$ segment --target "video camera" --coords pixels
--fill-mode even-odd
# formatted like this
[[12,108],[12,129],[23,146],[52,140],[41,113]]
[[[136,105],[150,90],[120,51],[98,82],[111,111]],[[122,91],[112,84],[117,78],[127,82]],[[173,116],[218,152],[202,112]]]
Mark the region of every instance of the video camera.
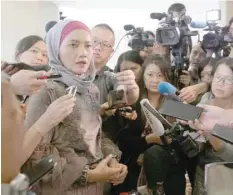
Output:
[[159,27],[156,32],[156,41],[163,45],[170,46],[171,51],[174,58],[174,64],[171,69],[172,75],[172,82],[176,87],[180,88],[184,87],[179,82],[180,75],[182,74],[182,70],[188,69],[189,63],[189,55],[191,51],[192,47],[192,43],[191,36],[199,35],[197,31],[190,31],[188,26],[191,22],[191,17],[185,15],[186,9],[184,5],[178,3],[170,6],[167,13],[151,13],[150,18],[159,20]]
[[133,25],[129,24],[124,26],[124,30],[129,31],[131,31],[126,34],[132,36],[129,42],[128,41],[128,46],[132,48],[134,50],[139,51],[144,50],[145,47],[152,47],[154,43],[155,40],[153,39],[149,39],[149,38],[148,34],[145,33],[143,28],[141,27],[135,28]]
[[222,27],[218,26],[218,23],[221,19],[221,10],[211,10],[206,12],[206,18],[207,22],[195,22],[191,23],[191,27],[196,28],[200,28],[200,29],[204,28],[203,31],[207,31],[207,33],[203,37],[202,45],[203,49],[207,49],[212,51],[213,52],[214,52],[217,57],[223,56],[225,57],[229,55],[227,51],[227,47],[229,43],[233,42],[233,41],[232,37],[228,34],[228,27]]

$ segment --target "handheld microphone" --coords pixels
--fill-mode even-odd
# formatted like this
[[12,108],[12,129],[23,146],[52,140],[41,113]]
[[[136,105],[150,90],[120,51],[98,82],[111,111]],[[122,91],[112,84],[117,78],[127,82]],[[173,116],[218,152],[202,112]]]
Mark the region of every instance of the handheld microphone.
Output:
[[167,98],[168,99],[181,102],[183,101],[176,95],[177,90],[174,86],[167,82],[160,82],[158,86],[159,93],[162,95],[166,96]]
[[129,31],[134,29],[136,28],[132,25],[130,24],[128,25],[124,25],[124,30]]
[[163,121],[165,122],[167,127],[171,127],[171,124],[164,118],[155,110],[151,104],[150,104],[148,99],[144,99],[140,101],[141,106],[144,113],[146,117],[147,121],[151,128],[153,132],[156,136],[160,136],[164,135],[165,131],[162,122],[160,120],[161,116]]
[[190,26],[193,28],[200,29],[202,29],[206,27],[207,26],[207,22],[201,21],[195,21],[191,22]]
[[167,14],[165,13],[151,13],[150,15],[151,19],[155,19],[160,20],[167,16]]

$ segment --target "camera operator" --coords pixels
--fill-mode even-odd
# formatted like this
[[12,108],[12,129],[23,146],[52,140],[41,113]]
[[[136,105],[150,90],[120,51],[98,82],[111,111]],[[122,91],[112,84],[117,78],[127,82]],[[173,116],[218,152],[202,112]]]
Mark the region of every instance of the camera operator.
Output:
[[[233,16],[229,22],[229,32],[231,37],[233,38]],[[229,57],[233,58],[233,43],[231,43],[231,52],[229,56]]]
[[[128,70],[117,74],[115,80],[115,74],[110,72],[109,73],[110,69],[106,65],[109,59],[113,52],[113,48],[115,40],[115,36],[113,31],[109,25],[105,24],[98,24],[91,30],[93,45],[93,49],[95,65],[97,73],[94,82],[100,91],[100,103],[103,104],[107,101],[107,97],[110,91],[116,88],[120,85],[125,86],[127,99],[129,104],[133,104],[137,101],[139,94],[139,89],[135,81],[134,75],[132,71]],[[108,74],[105,74],[105,71],[108,71]]]
[[[197,167],[195,179],[194,195],[200,195],[204,194],[204,165],[213,162],[229,161],[233,161],[233,145],[224,142],[214,137],[209,135],[209,130],[212,129],[216,122],[222,124],[229,125],[230,121],[232,123],[233,95],[233,58],[224,58],[218,61],[213,71],[212,90],[213,96],[209,96],[208,93],[203,96],[200,104],[205,103],[219,107],[220,108],[212,107],[204,107],[207,112],[203,112],[203,114],[200,119],[200,121],[190,122],[189,123],[191,127],[200,131],[203,131],[206,138],[208,142],[204,146],[204,150],[200,155],[199,164]],[[222,109],[230,109],[225,111]],[[222,116],[225,119],[221,119]],[[222,115],[225,113],[226,115]]]

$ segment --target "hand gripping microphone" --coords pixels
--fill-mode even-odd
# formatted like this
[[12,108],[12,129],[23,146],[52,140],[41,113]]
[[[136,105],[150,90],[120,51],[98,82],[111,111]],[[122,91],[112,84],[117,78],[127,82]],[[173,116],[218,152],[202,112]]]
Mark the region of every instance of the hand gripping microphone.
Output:
[[[165,128],[167,129],[171,129],[172,127],[172,126],[157,110],[153,108],[154,107],[150,104],[148,99],[144,99],[140,101],[140,102],[142,109],[145,114],[147,121],[151,128],[153,132],[156,136],[159,136],[164,145],[166,145],[168,144],[165,137]],[[178,158],[175,150],[169,145],[168,146],[168,151],[173,157],[174,162],[178,162]]]
[[167,82],[160,82],[158,86],[159,93],[162,95],[166,96],[167,98],[168,99],[181,102],[183,101],[176,95],[177,90],[174,86]]
[[164,118],[155,110],[151,104],[150,104],[148,99],[144,99],[140,101],[141,106],[144,113],[146,117],[147,121],[151,128],[153,132],[156,136],[160,136],[164,135],[165,131],[162,122],[158,119],[157,115],[158,116],[163,119],[161,120],[165,122],[169,129],[170,126],[171,128],[171,124]]

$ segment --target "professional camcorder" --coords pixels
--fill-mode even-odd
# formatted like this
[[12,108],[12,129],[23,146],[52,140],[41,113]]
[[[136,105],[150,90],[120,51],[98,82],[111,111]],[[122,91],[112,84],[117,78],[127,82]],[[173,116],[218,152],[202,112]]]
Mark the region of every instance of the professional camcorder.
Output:
[[207,33],[203,36],[202,45],[203,49],[208,50],[212,50],[210,51],[214,52],[217,57],[221,57],[221,56],[225,57],[229,55],[228,48],[229,43],[233,42],[233,40],[228,31],[228,27],[221,27],[217,24],[221,19],[221,10],[209,10],[211,11],[207,11],[207,13],[206,18],[207,22],[195,22],[191,23],[191,27],[196,28],[203,28],[203,31],[207,31]]
[[149,38],[148,34],[145,33],[143,28],[141,27],[135,28],[133,25],[129,24],[130,25],[125,25],[124,28],[126,31],[130,31],[126,34],[132,36],[128,44],[128,46],[132,48],[134,50],[139,51],[144,50],[145,47],[152,47],[153,45],[155,40],[153,39],[149,39]]
[[178,3],[170,6],[167,13],[151,13],[150,18],[159,20],[159,27],[156,32],[156,41],[163,45],[170,46],[171,51],[174,58],[174,64],[171,71],[172,73],[172,83],[179,88],[183,88],[182,87],[179,82],[180,75],[182,74],[182,70],[186,69],[187,71],[189,64],[189,55],[191,51],[192,47],[192,43],[191,36],[199,35],[197,31],[190,31],[188,26],[191,22],[191,17],[185,15],[186,9],[184,5]]

